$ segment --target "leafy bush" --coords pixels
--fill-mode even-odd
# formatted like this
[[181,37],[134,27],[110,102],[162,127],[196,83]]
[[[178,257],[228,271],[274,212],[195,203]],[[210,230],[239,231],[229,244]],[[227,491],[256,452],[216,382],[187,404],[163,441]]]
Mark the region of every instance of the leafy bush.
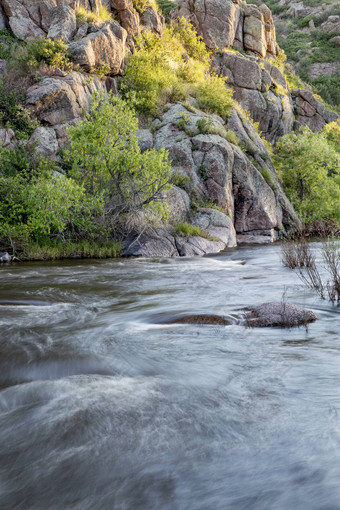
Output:
[[327,139],[330,135],[322,132],[318,133],[311,132],[307,126],[297,132],[293,132],[281,138],[277,144],[274,162],[282,178],[286,193],[303,221],[308,224],[318,220],[336,220],[340,225],[340,156]]
[[15,171],[12,166],[7,167],[6,161],[11,161],[10,150],[0,149],[0,156],[1,168],[6,169],[0,176],[0,244],[4,247],[11,246],[12,250],[22,249],[33,241],[42,242],[50,236],[78,238],[91,235],[89,234],[97,229],[93,222],[94,215],[102,212],[102,199],[86,196],[84,189],[72,180],[62,176],[58,178],[53,177],[51,163],[43,158],[34,162],[29,160],[27,155],[27,165],[21,164],[21,168]]
[[30,40],[27,44],[27,61],[23,62],[32,67],[38,67],[42,64],[45,64],[51,67],[58,68],[70,72],[73,66],[70,60],[70,56],[67,45],[62,39],[56,40],[41,38]]
[[201,109],[211,113],[215,113],[223,117],[227,117],[228,116],[233,105],[232,90],[225,87],[225,78],[215,75],[211,75],[205,80],[198,84],[195,93],[198,104]]
[[0,78],[0,125],[14,130],[17,137],[22,138],[26,138],[30,136],[38,125],[37,121],[30,118],[30,114],[23,104],[24,95],[16,92],[7,90],[4,78]]
[[200,83],[205,81],[209,69],[210,61],[209,53],[202,41],[188,22],[183,18],[177,22],[176,26],[166,28],[162,37],[150,32],[142,34],[137,41],[138,50],[130,57],[126,71],[121,83],[121,91],[124,97],[132,101],[138,111],[152,115],[156,115],[162,105],[169,101],[183,100],[190,91],[196,88],[196,82]]
[[69,128],[69,138],[70,148],[64,156],[73,164],[71,174],[87,191],[91,195],[104,195],[106,210],[111,219],[113,225],[120,220],[122,215],[144,210],[150,210],[158,213],[162,216],[166,216],[166,208],[161,200],[163,191],[169,188],[170,171],[171,167],[167,153],[164,149],[157,151],[153,149],[141,153],[135,132],[138,127],[138,121],[132,109],[120,98],[112,96],[107,100],[98,94],[93,100],[91,112],[85,115],[84,119],[77,125]]

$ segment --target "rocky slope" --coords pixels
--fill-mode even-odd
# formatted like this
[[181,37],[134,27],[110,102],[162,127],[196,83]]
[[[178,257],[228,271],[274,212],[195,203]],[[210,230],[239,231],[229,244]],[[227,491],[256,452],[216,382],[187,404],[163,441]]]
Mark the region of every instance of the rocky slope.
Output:
[[[297,1],[293,0],[263,0],[273,10],[279,44],[286,52],[290,63],[294,66],[295,71],[306,81],[312,84],[325,100],[336,108],[340,109],[340,6],[338,0],[329,0],[325,2],[316,2],[312,0]],[[262,0],[255,0],[259,4]]]
[[[299,221],[283,191],[267,149],[253,125],[240,108],[234,109],[226,123],[221,117],[204,114],[193,101],[190,107],[180,104],[169,104],[160,117],[154,121],[151,129],[143,129],[138,132],[141,149],[145,150],[152,147],[168,149],[176,184],[164,199],[169,203],[170,223],[152,230],[143,228],[130,235],[125,246],[125,255],[166,256],[201,255],[245,242],[272,242],[286,231],[299,225]],[[126,54],[134,49],[134,37],[147,28],[161,34],[164,28],[164,19],[151,5],[140,15],[127,0],[106,0],[105,4],[115,17],[105,22],[77,22],[76,9],[80,6],[97,13],[100,8],[100,0],[1,0],[0,24],[9,28],[18,39],[48,37],[67,41],[72,61],[80,70],[69,73],[56,69],[41,73],[39,80],[26,90],[26,104],[40,124],[26,145],[37,144],[37,150],[48,157],[58,158],[58,152],[67,141],[67,127],[78,121],[84,111],[89,110],[93,92],[114,90],[117,94],[117,83],[126,63]],[[290,93],[285,78],[274,61],[279,51],[271,12],[264,4],[258,7],[236,1],[207,0],[203,3],[183,0],[172,13],[172,19],[183,16],[191,21],[209,48],[214,49],[214,66],[217,73],[227,77],[235,98],[259,126],[266,139],[273,144],[282,136],[302,123],[317,131],[338,116],[329,111],[308,91],[296,89]],[[206,238],[197,236],[186,238],[173,234],[172,223],[187,221],[207,232]],[[19,143],[11,130],[1,129],[0,140],[3,146],[14,147]],[[109,77],[103,78],[91,73],[104,63],[109,69]]]

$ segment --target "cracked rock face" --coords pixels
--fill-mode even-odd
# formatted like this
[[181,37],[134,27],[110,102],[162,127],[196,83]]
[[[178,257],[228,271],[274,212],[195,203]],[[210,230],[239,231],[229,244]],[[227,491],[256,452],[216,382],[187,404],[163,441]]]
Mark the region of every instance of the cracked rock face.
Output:
[[[299,224],[296,214],[283,192],[263,142],[250,122],[233,110],[226,125],[220,117],[213,115],[209,116],[199,110],[189,110],[180,104],[170,105],[160,118],[154,121],[153,134],[150,130],[142,129],[138,133],[140,147],[146,150],[153,146],[158,149],[163,147],[168,150],[174,173],[191,181],[182,189],[174,186],[174,197],[164,197],[169,205],[170,215],[176,221],[188,221],[206,233],[208,237],[192,236],[187,238],[175,236],[171,233],[171,228],[166,231],[131,236],[125,246],[124,254],[135,256],[149,256],[161,247],[162,256],[194,256],[217,252],[240,243],[262,243],[273,242],[279,235],[284,226],[288,228]],[[190,200],[188,195],[193,189],[197,203],[214,203],[226,212],[202,205],[194,213],[190,212]],[[236,134],[240,145],[249,147],[247,155],[234,143],[230,143],[226,138],[228,128]],[[203,118],[205,125],[210,122],[209,133],[200,132]],[[272,180],[272,186],[262,177],[263,170]]]
[[276,42],[275,27],[270,10],[264,4],[259,7],[252,5],[246,5],[237,0],[180,0],[177,7],[172,14],[172,18],[179,18],[183,16],[191,22],[208,47],[212,49],[217,48],[221,49],[233,46],[238,49],[250,51],[257,55],[264,57],[275,56],[279,50]]
[[[227,84],[232,86],[234,91],[234,98],[240,103],[242,107],[249,111],[254,121],[259,123],[259,128],[269,142],[276,143],[279,137],[289,133],[293,128],[293,108],[288,93],[288,89],[286,81],[284,77],[277,67],[273,66],[268,62],[254,57],[249,58],[230,52],[226,51],[221,55],[215,58],[215,62],[216,68],[218,73],[228,78]],[[276,91],[280,89],[280,94]]]

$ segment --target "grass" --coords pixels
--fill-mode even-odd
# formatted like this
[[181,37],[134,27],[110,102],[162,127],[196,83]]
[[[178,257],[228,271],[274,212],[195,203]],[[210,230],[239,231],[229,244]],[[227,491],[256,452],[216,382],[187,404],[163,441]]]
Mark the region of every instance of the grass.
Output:
[[100,22],[104,22],[108,21],[112,19],[112,15],[105,6],[101,5],[98,9],[98,14],[92,11],[86,9],[80,6],[76,11],[76,17],[77,25],[81,25],[85,23],[92,23],[94,24]]
[[201,229],[197,226],[196,225],[192,225],[186,222],[181,222],[174,226],[173,231],[173,235],[182,237],[186,237],[197,236],[207,239],[211,241],[219,241],[219,239],[209,235],[207,232]]
[[100,242],[80,241],[79,242],[67,241],[63,242],[59,240],[42,245],[36,243],[32,243],[28,245],[20,256],[20,260],[53,260],[75,258],[80,258],[84,259],[89,258],[97,258],[101,259],[110,258],[115,258],[120,256],[122,249],[121,243],[113,241]]

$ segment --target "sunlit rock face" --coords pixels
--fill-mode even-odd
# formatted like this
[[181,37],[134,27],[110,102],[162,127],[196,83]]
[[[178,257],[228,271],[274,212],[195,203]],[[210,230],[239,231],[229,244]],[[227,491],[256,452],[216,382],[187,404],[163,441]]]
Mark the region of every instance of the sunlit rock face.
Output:
[[233,1],[229,0],[209,0],[205,1],[181,0],[172,15],[174,19],[184,16],[192,23],[201,37],[209,48],[227,48],[233,46],[239,49],[250,51],[259,56],[264,57],[275,56],[278,50],[275,33],[275,28],[272,16],[270,10],[264,4],[259,7],[252,5],[247,5],[242,3],[238,0]]

